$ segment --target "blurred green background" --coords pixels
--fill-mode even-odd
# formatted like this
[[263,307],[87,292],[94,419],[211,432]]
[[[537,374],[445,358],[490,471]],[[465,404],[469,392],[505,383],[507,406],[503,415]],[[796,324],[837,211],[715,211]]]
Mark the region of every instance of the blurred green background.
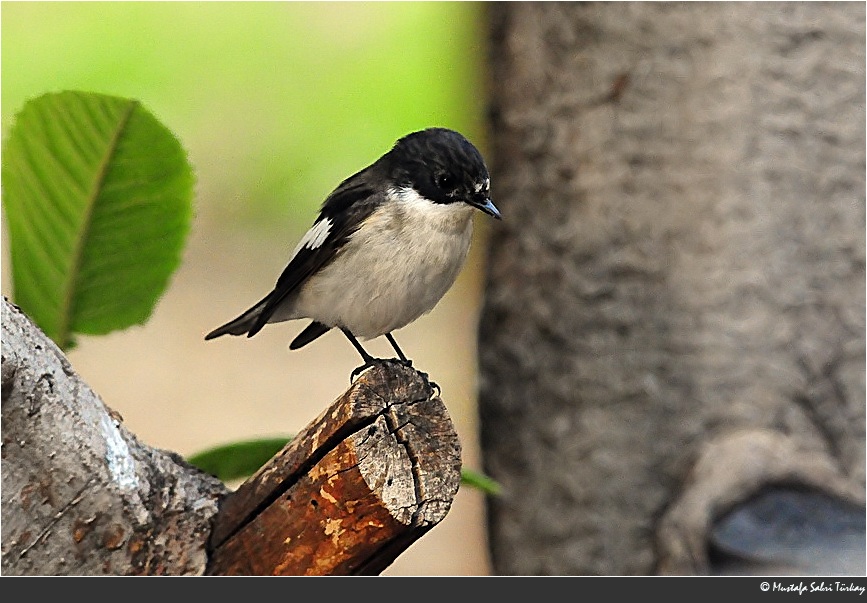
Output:
[[2,2],[2,126],[6,134],[14,114],[29,97],[63,89],[81,89],[138,99],[175,132],[188,150],[207,196],[199,199],[230,219],[278,228],[284,219],[298,219],[304,228],[323,197],[346,176],[374,160],[401,135],[432,125],[451,127],[478,141],[484,100],[480,65],[483,57],[479,4],[458,2]]
[[[255,339],[227,338],[205,343],[203,334],[239,313],[270,290],[300,235],[309,227],[322,200],[341,180],[375,160],[403,134],[434,125],[458,129],[485,151],[484,131],[486,34],[482,4],[461,2],[1,2],[0,7],[3,136],[7,135],[15,113],[28,98],[68,88],[136,98],[179,137],[196,172],[196,216],[183,262],[148,324],[101,337],[83,337],[69,357],[74,367],[144,442],[187,455],[224,442],[296,433],[346,388],[350,371],[358,364],[358,356],[342,337],[330,333],[300,351],[290,353],[286,345],[305,325],[296,321],[264,330]],[[477,238],[463,274],[433,313],[395,334],[403,349],[438,382],[461,439],[465,467],[479,470],[475,402],[475,336],[483,245]],[[482,574],[488,572],[482,494],[463,487],[446,519],[399,558],[385,573],[439,575]],[[11,292],[4,230],[3,294]],[[374,354],[389,355],[387,343],[372,342],[366,346]],[[477,219],[478,236],[484,236],[485,221]]]

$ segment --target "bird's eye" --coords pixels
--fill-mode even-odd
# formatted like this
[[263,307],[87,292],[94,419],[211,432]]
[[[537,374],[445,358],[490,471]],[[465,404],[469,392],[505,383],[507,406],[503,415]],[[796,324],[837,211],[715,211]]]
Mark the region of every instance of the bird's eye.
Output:
[[450,175],[446,173],[440,173],[435,175],[434,179],[436,186],[442,190],[446,190],[452,188],[454,183],[454,179]]

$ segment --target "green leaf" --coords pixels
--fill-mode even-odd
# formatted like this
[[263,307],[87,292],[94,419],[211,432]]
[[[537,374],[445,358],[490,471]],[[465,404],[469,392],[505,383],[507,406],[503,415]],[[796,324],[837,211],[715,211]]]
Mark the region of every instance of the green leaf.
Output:
[[5,144],[2,169],[3,198],[9,230],[14,300],[62,349],[73,345],[73,333],[101,334],[145,322],[178,265],[192,218],[193,173],[180,142],[137,101],[97,94],[66,91],[44,95],[26,103],[17,116]]
[[[292,439],[291,438],[276,438],[242,441],[215,447],[196,454],[187,459],[191,464],[223,481],[229,481],[250,476],[285,446]],[[463,484],[479,489],[490,495],[498,495],[501,490],[499,483],[484,474],[470,470],[461,469],[461,480]]]
[[461,479],[462,483],[468,486],[476,488],[487,494],[494,496],[498,496],[501,492],[502,488],[500,484],[492,478],[482,473],[467,469],[462,468],[461,473]]
[[271,438],[243,441],[237,442],[208,449],[192,456],[187,459],[191,464],[223,481],[229,481],[250,476],[279,451],[292,438]]

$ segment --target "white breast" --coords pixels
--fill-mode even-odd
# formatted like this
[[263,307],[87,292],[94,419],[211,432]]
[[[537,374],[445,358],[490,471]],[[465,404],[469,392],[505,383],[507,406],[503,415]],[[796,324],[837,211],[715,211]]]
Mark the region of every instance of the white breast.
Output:
[[464,203],[436,204],[425,199],[409,188],[391,192],[393,200],[371,214],[364,228],[354,234],[334,261],[303,286],[294,305],[295,318],[307,317],[330,326],[343,326],[362,339],[373,338],[403,327],[431,310],[453,284],[466,258],[472,234],[472,207]]

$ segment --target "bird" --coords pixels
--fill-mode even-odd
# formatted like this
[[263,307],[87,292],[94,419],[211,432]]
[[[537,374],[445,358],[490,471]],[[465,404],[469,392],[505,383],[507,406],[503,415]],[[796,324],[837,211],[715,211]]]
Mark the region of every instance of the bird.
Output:
[[490,174],[481,153],[465,136],[452,129],[432,127],[404,135],[375,162],[345,179],[326,197],[312,226],[300,239],[272,291],[234,319],[206,334],[205,341],[228,335],[253,337],[267,324],[307,318],[311,323],[290,342],[289,349],[297,350],[337,327],[358,351],[364,364],[352,371],[351,378],[377,361],[358,341],[385,336],[402,364],[413,366],[391,334],[431,311],[454,283],[467,257],[473,231],[473,215],[477,210],[499,220],[502,216],[492,201]]

